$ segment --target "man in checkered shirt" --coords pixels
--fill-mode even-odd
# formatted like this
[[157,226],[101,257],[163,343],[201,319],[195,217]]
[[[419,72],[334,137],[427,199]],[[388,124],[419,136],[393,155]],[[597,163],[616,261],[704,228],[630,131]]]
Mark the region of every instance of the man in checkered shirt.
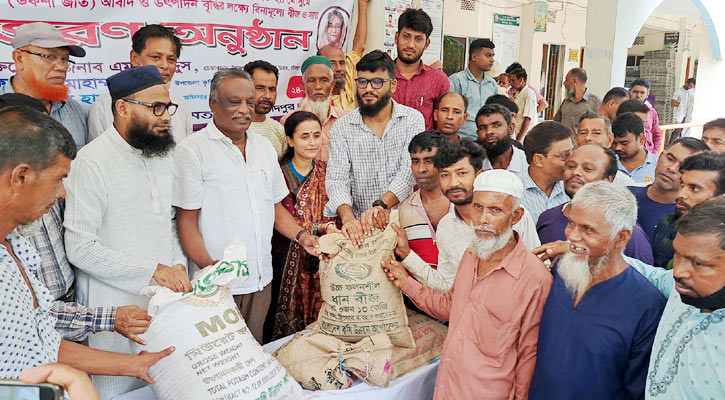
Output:
[[331,130],[330,149],[326,177],[326,185],[329,200],[324,209],[325,216],[339,216],[342,222],[342,231],[346,237],[357,244],[361,244],[365,235],[370,235],[374,227],[384,228],[387,224],[388,210],[407,197],[411,192],[414,182],[410,166],[410,155],[407,149],[410,142],[415,135],[425,130],[424,118],[419,111],[396,102],[390,98],[396,88],[395,65],[392,59],[382,51],[376,50],[364,56],[357,64],[356,99],[359,107],[337,121]]

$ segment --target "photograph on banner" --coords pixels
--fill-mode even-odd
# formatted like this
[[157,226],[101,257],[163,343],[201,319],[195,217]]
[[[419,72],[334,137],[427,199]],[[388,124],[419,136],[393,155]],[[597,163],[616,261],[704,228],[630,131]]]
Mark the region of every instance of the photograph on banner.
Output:
[[351,47],[350,22],[354,0],[289,0],[288,4],[267,3],[263,5],[237,0],[223,1],[201,0],[87,0],[42,1],[7,0],[0,5],[0,93],[7,91],[15,71],[12,55],[13,33],[18,26],[37,21],[50,23],[63,34],[67,42],[85,48],[86,56],[82,58],[73,57],[67,71],[66,84],[70,90],[70,97],[88,109],[102,93],[107,93],[106,78],[130,67],[131,36],[144,25],[157,23],[174,28],[183,46],[170,86],[171,92],[180,95],[187,101],[194,126],[201,127],[213,118],[208,106],[209,85],[215,72],[230,67],[241,68],[249,62],[264,59],[279,68],[278,94],[276,103],[269,115],[279,117],[297,108],[304,95],[300,67],[307,57],[315,55],[320,45],[336,44],[346,51]]

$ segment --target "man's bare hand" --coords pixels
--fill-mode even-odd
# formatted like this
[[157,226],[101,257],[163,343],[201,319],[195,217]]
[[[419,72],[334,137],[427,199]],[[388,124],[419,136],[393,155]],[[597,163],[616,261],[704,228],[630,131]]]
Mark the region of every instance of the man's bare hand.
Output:
[[537,256],[543,261],[552,260],[564,254],[569,251],[569,246],[567,241],[556,241],[554,242],[546,243],[532,250],[532,253]]
[[299,240],[299,245],[303,247],[306,252],[315,257],[319,257],[321,253],[319,249],[319,238],[309,233],[304,233]]
[[402,259],[404,259],[409,255],[411,251],[405,229],[394,223],[391,225],[397,236],[397,242],[395,250],[395,254]]
[[147,345],[146,341],[140,339],[137,335],[145,333],[150,324],[151,318],[146,311],[134,305],[117,307],[116,310],[115,323],[114,328],[116,332],[142,345]]
[[408,278],[408,274],[404,267],[401,263],[391,259],[392,260],[382,261],[381,265],[388,278],[396,287],[400,289]]
[[150,353],[145,351],[140,352],[132,364],[133,376],[146,382],[149,384],[153,384],[154,382],[148,374],[148,369],[160,360],[166,357],[176,350],[173,346],[159,352]]
[[342,225],[342,232],[344,236],[354,244],[358,246],[361,246],[364,240],[364,235],[362,226],[360,221],[355,219],[351,219]]
[[390,211],[383,208],[384,207],[376,206],[363,212],[360,219],[362,226],[364,232],[366,236],[371,236],[374,228],[377,228],[383,231],[387,226],[389,219]]
[[153,279],[160,285],[168,288],[176,292],[189,292],[193,291],[185,266],[181,264],[176,264],[172,268],[162,264],[158,264],[157,268],[153,275]]
[[21,381],[27,384],[52,383],[63,387],[71,400],[98,400],[99,397],[89,377],[86,373],[63,364],[55,363],[43,365],[28,369],[22,372],[20,376]]

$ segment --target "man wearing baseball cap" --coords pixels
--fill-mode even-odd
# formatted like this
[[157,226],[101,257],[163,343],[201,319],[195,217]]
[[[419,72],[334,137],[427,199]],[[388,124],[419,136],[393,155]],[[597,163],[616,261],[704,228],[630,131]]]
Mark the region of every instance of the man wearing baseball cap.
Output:
[[18,93],[27,95],[42,101],[53,119],[61,123],[71,134],[78,149],[87,143],[87,113],[78,102],[69,98],[69,90],[65,83],[66,76],[70,65],[74,63],[70,57],[84,57],[86,53],[81,47],[67,43],[62,34],[51,25],[41,22],[23,24],[17,28],[14,33],[12,58],[16,69],[16,74],[11,78],[10,83],[0,88],[0,94],[9,93]]
[[447,293],[440,293],[409,277],[401,263],[392,260],[383,262],[382,266],[391,281],[423,311],[436,319],[449,321],[449,330],[442,350],[433,399],[474,398],[526,398],[535,367],[540,319],[553,279],[544,264],[526,248],[512,227],[525,214],[520,202],[524,189],[520,179],[514,174],[505,170],[496,169],[481,173],[475,179],[471,214],[473,227],[472,234],[458,240],[469,240],[469,246],[459,265],[453,285]]

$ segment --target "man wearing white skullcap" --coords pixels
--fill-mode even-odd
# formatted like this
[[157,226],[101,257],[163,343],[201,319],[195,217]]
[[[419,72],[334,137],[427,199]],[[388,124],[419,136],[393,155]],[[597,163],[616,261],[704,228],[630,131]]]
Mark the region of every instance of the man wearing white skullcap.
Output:
[[435,318],[449,322],[449,333],[444,344],[436,384],[434,399],[462,398],[476,398],[481,396],[481,388],[486,388],[486,398],[526,398],[535,365],[540,317],[552,283],[552,276],[542,262],[527,250],[512,227],[522,216],[524,212],[519,203],[524,187],[515,174],[505,170],[490,170],[477,176],[474,183],[472,219],[474,234],[469,238],[470,244],[460,263],[453,286],[447,293],[441,294],[409,277],[402,264],[392,260],[382,263],[390,281],[398,287],[423,311]]

